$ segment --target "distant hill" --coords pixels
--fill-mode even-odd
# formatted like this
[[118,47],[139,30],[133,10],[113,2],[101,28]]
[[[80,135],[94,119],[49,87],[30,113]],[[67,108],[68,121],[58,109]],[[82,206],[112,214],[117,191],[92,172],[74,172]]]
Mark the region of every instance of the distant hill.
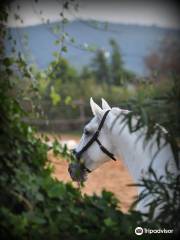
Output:
[[[80,49],[79,45],[87,46],[87,44],[94,45],[99,48],[103,48],[110,52],[109,39],[114,38],[118,43],[121,49],[125,66],[126,68],[131,70],[140,75],[144,75],[146,72],[144,64],[144,57],[148,55],[152,51],[157,51],[163,39],[167,37],[176,38],[180,39],[180,31],[176,30],[161,28],[154,26],[145,26],[122,24],[109,23],[107,29],[98,30],[95,25],[93,28],[88,21],[73,21],[65,25],[65,32],[69,33],[69,38],[74,38],[76,43],[69,42],[67,45],[68,49],[67,53],[64,53],[65,57],[69,60],[72,65],[78,69],[87,64],[88,64],[94,55],[94,53]],[[61,23],[53,23],[49,24],[45,24],[15,29],[16,28],[9,29],[17,42],[17,50],[26,53],[28,49],[24,43],[23,36],[28,34],[28,41],[29,49],[33,56],[36,64],[41,68],[46,68],[53,59],[52,53],[59,48],[53,44],[56,39],[55,35],[51,32],[50,28],[54,28]],[[8,40],[7,43],[7,48],[9,52],[10,46]],[[103,29],[103,22],[101,26]]]

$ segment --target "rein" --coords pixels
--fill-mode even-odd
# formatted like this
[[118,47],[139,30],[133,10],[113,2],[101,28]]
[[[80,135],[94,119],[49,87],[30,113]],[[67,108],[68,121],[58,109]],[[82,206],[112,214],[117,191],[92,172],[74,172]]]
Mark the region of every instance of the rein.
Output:
[[[99,125],[97,130],[92,137],[87,143],[80,151],[75,153],[76,155],[76,157],[79,161],[80,159],[82,154],[95,142],[99,145],[100,149],[109,157],[113,160],[116,161],[116,159],[113,153],[109,152],[106,148],[106,147],[103,146],[99,140],[98,137],[103,126],[107,116],[110,111],[109,109],[108,111],[106,111]],[[89,172],[91,172],[91,171],[84,166],[85,170]]]

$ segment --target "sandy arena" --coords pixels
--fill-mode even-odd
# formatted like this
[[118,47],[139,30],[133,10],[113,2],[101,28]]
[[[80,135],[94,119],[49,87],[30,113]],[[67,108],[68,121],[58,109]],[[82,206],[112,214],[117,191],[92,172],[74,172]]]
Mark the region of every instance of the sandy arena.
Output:
[[[121,160],[115,161],[110,161],[106,163],[92,173],[88,175],[88,179],[85,184],[84,189],[83,187],[82,192],[92,196],[93,193],[100,194],[103,189],[113,192],[120,202],[121,210],[126,212],[129,208],[133,201],[133,200],[137,195],[137,191],[135,187],[130,187],[126,185],[133,183],[132,179],[127,169],[124,165]],[[66,182],[72,181],[68,173],[68,164],[66,161],[56,157],[50,152],[48,157],[53,164],[55,168],[54,175],[57,179],[61,181]],[[67,140],[72,139],[78,142],[80,138],[69,135],[62,135],[61,138],[63,140]],[[76,186],[76,183],[72,183]]]

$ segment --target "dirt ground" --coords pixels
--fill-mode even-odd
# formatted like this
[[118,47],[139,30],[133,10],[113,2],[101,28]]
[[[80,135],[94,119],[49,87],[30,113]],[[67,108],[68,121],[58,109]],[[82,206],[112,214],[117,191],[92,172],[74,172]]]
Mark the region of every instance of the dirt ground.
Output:
[[[129,184],[133,183],[132,179],[128,172],[127,168],[123,164],[121,160],[115,161],[110,161],[88,175],[88,179],[85,184],[84,189],[83,187],[82,192],[92,196],[93,193],[100,194],[103,189],[113,192],[120,202],[120,206],[123,211],[127,211],[133,201],[134,198],[137,194],[136,188],[127,186]],[[71,181],[68,171],[68,163],[64,160],[54,157],[50,151],[49,158],[53,164],[55,168],[54,175],[58,180],[65,182]],[[69,135],[61,135],[61,139],[64,140],[72,139],[78,141],[80,138]],[[76,186],[76,183],[72,183]]]

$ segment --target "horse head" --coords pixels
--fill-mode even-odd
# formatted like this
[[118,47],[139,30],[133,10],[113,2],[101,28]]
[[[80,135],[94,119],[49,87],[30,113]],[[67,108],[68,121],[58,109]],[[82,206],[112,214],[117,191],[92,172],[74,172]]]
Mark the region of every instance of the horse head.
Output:
[[[97,105],[91,97],[90,104],[93,115],[93,117],[89,123],[85,125],[82,137],[81,137],[79,145],[74,149],[74,153],[79,162],[69,165],[69,172],[73,180],[78,181],[82,181],[86,180],[86,177],[88,173],[96,169],[104,163],[111,160],[111,159],[115,160],[115,156],[113,154],[114,149],[113,142],[111,136],[111,126],[113,121],[115,117],[111,108],[106,101],[102,98],[102,108]],[[78,172],[80,174],[75,174]]]

